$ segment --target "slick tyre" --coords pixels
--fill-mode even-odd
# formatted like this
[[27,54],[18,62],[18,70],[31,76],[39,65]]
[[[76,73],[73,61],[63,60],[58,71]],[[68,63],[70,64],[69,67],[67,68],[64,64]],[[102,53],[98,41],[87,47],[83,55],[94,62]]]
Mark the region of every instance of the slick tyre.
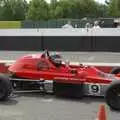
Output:
[[115,110],[120,110],[120,81],[115,81],[117,82],[112,83],[107,89],[105,96],[106,103],[110,106],[110,108],[114,109]]
[[118,74],[120,71],[120,67],[115,67],[115,69],[114,67],[110,73],[113,74]]
[[4,101],[8,99],[9,96],[12,91],[12,86],[10,80],[10,78],[2,74],[0,74],[0,101]]
[[54,83],[54,91],[55,95],[60,97],[75,98],[82,98],[84,95],[83,89],[83,85],[82,84],[80,85],[69,84],[61,83]]

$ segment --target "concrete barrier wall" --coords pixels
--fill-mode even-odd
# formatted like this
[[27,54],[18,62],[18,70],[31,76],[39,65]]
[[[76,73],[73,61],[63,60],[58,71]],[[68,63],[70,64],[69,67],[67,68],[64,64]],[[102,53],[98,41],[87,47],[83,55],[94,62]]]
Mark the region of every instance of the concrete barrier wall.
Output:
[[120,52],[120,29],[115,29],[117,28],[111,29],[113,28],[109,29],[85,29],[11,29],[4,29],[0,30],[0,50],[25,50],[30,51],[28,50],[34,51],[38,51],[46,49],[53,51],[96,51],[103,51],[116,52]]
[[11,37],[7,36],[3,36],[5,37],[1,36],[0,39],[0,50],[10,50],[17,51],[18,50],[25,51],[32,50],[30,51],[38,50],[42,50],[42,45],[41,41],[42,43],[41,37],[36,37],[38,36],[34,37],[31,37],[27,36],[29,37],[21,36],[9,36]]
[[45,36],[43,42],[44,40],[44,49],[46,49],[54,51],[54,50],[61,51],[90,51],[91,49],[91,42],[89,38],[90,37],[80,36],[75,36],[77,37],[73,36],[55,36],[57,37],[51,36]]
[[92,51],[105,51],[116,52],[120,52],[120,37],[118,36],[94,36],[91,41],[92,42],[91,45],[92,45],[91,48]]

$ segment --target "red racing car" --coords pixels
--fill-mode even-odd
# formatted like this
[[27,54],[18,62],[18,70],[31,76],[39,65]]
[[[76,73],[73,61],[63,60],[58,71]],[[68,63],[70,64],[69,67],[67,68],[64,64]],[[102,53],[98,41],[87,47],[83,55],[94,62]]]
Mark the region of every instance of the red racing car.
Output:
[[25,91],[32,90],[39,90],[40,92],[47,93],[51,93],[57,95],[57,96],[74,97],[82,98],[84,96],[102,96],[104,97],[107,104],[112,108],[118,110],[120,110],[120,77],[117,77],[119,76],[113,74],[105,73],[92,66],[83,66],[82,64],[78,65],[72,65],[68,62],[63,62],[62,59],[61,55],[57,54],[51,54],[47,51],[43,52],[45,53],[40,54],[36,54],[28,55],[24,56],[19,59],[13,64],[9,66],[7,75],[3,74],[0,75],[0,100],[5,100],[9,96],[12,91],[13,87],[16,90],[21,90]]

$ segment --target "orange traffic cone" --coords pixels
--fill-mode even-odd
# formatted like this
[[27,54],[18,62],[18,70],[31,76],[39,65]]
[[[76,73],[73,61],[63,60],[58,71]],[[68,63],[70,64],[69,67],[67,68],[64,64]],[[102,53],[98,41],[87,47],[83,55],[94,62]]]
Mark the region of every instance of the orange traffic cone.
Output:
[[103,104],[101,104],[99,108],[99,111],[97,115],[97,119],[95,120],[107,120],[106,114],[105,105]]

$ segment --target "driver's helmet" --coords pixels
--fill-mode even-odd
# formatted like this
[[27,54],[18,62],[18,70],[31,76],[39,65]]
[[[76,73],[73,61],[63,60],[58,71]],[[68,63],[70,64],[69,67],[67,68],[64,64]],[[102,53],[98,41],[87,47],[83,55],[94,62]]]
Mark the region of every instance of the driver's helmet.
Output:
[[60,54],[58,53],[54,53],[50,55],[51,60],[57,65],[63,64],[62,63],[62,58]]

